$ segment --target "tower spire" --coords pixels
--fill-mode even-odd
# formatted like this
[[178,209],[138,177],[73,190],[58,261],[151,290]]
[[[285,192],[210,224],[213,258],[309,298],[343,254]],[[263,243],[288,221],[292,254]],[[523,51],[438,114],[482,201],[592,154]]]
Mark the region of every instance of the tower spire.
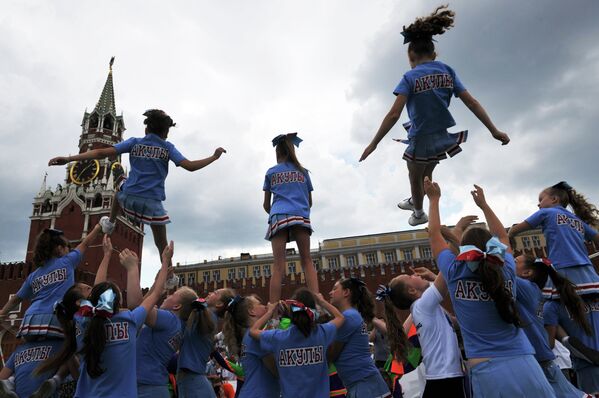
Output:
[[113,85],[112,68],[114,61],[115,57],[114,56],[110,59],[109,66],[109,71],[108,76],[101,94],[98,102],[94,110],[100,115],[104,115],[109,113],[116,116],[116,111],[114,94]]

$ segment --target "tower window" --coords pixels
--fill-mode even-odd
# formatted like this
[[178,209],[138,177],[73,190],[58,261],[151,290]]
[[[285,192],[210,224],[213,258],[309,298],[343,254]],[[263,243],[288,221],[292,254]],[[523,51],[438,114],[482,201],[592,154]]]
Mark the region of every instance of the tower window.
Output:
[[103,128],[108,130],[112,130],[114,125],[114,123],[112,118],[110,115],[106,115],[103,122]]
[[99,125],[99,119],[97,113],[94,113],[90,116],[89,121],[89,128],[97,128]]

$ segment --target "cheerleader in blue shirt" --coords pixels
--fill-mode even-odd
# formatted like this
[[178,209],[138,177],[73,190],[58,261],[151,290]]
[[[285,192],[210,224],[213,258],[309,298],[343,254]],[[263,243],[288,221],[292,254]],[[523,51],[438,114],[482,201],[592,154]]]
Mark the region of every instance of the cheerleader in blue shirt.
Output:
[[[265,314],[253,324],[250,330],[250,337],[260,341],[261,349],[274,355],[279,377],[282,398],[329,398],[330,392],[327,359],[327,349],[332,343],[338,330],[344,322],[344,316],[333,306],[325,301],[320,294],[316,296],[306,289],[298,289],[294,295],[294,299],[285,301],[286,314],[291,320],[292,325],[287,330],[261,330],[271,317],[277,308],[277,304],[269,303]],[[334,319],[324,324],[317,324],[315,317],[316,299],[322,308],[333,315]]]
[[[510,238],[531,229],[541,227],[546,240],[548,252],[548,257],[558,272],[576,285],[577,294],[586,295],[599,293],[599,276],[591,263],[584,241],[591,241],[599,246],[599,235],[594,227],[599,227],[599,211],[580,194],[567,183],[563,181],[543,190],[539,195],[538,204],[539,210],[524,221],[512,227],[509,232]],[[548,279],[548,284],[543,288],[544,297],[552,299],[558,298],[558,292]],[[568,210],[568,206],[572,207],[573,213]]]
[[4,319],[13,308],[24,300],[31,300],[31,304],[26,311],[17,337],[22,337],[29,341],[48,338],[63,338],[63,332],[61,326],[54,313],[54,304],[61,299],[68,289],[75,284],[75,270],[81,261],[88,246],[100,235],[101,227],[97,224],[73,251],[69,241],[61,230],[53,229],[45,229],[38,236],[34,250],[33,261],[37,269],[28,276],[16,295],[12,296],[0,312],[0,320]]
[[185,327],[185,321],[191,313],[193,304],[198,298],[197,293],[191,288],[183,286],[165,298],[159,309],[153,308],[148,313],[143,327],[138,338],[136,352],[138,398],[170,398],[170,393],[168,387],[169,379],[168,364],[175,353],[179,351],[183,337],[183,331]]
[[475,185],[472,195],[475,202],[485,215],[489,230],[472,226],[462,236],[459,256],[453,254],[442,235],[439,209],[440,187],[425,177],[424,186],[430,203],[429,240],[439,269],[445,279],[462,335],[470,372],[471,383],[475,397],[556,397],[533,354],[534,350],[522,329],[516,305],[517,290],[514,260],[505,229],[486,201],[482,188]]
[[278,379],[272,373],[277,371],[273,368],[272,355],[261,349],[260,342],[251,338],[248,331],[266,312],[266,306],[262,304],[256,296],[235,296],[228,305],[223,327],[224,341],[230,354],[238,358],[243,368],[243,385],[238,387],[237,398],[280,398],[280,391]]
[[189,171],[196,171],[209,165],[216,160],[226,151],[222,148],[217,148],[213,155],[204,159],[191,161],[185,158],[171,142],[167,141],[169,130],[177,124],[163,110],[151,109],[144,113],[145,134],[143,138],[132,137],[113,146],[91,150],[73,156],[52,158],[48,163],[49,166],[62,165],[75,161],[110,158],[115,158],[124,153],[129,153],[131,168],[128,178],[123,182],[117,182],[118,191],[112,205],[110,217],[102,217],[101,222],[103,232],[109,234],[114,230],[117,216],[121,209],[126,216],[134,219],[138,222],[150,225],[160,256],[168,243],[166,229],[166,225],[170,220],[162,203],[166,199],[165,192],[165,182],[168,172],[169,159],[175,164]]
[[296,156],[294,146],[298,146],[302,140],[294,133],[276,136],[272,141],[276,149],[277,164],[267,171],[263,187],[264,195],[263,209],[269,214],[269,226],[265,239],[270,240],[273,251],[274,263],[270,282],[269,301],[276,302],[280,299],[282,279],[285,272],[286,244],[292,240],[296,241],[308,288],[314,293],[318,293],[318,281],[316,271],[310,255],[310,236],[312,232],[310,217],[310,209],[312,205],[312,193],[313,189],[308,170],[302,166]]
[[407,163],[412,196],[399,203],[397,207],[413,212],[408,221],[413,226],[426,223],[428,219],[423,209],[423,180],[426,175],[431,179],[435,166],[448,155],[453,156],[461,151],[460,144],[466,141],[467,131],[451,134],[446,130],[456,124],[448,109],[452,95],[460,98],[464,103],[490,131],[493,137],[505,145],[510,141],[508,135],[498,130],[494,125],[483,107],[465,88],[452,68],[437,60],[432,36],[442,34],[452,26],[455,13],[444,6],[440,6],[428,17],[420,18],[403,30],[404,44],[409,43],[408,56],[412,70],[406,73],[394,91],[396,99],[372,141],[363,152],[360,161],[364,160],[376,149],[378,144],[398,121],[404,107],[407,106],[410,122],[403,125],[408,129],[408,141],[401,140],[409,145],[403,156]]
[[559,275],[547,259],[535,258],[529,255],[522,255],[515,258],[516,267],[517,299],[518,310],[523,322],[525,332],[535,351],[535,358],[539,363],[547,379],[554,390],[557,398],[576,398],[585,397],[586,394],[574,387],[565,377],[555,362],[555,356],[552,350],[553,341],[550,342],[544,326],[543,315],[543,299],[541,290],[549,277],[559,290],[562,301],[571,315],[587,333],[591,333],[590,327],[585,317],[585,311],[584,303],[576,293],[571,282]]
[[[165,249],[162,258],[162,266],[155,280],[153,289],[143,300],[140,306],[131,311],[120,309],[121,293],[117,285],[111,282],[101,282],[93,287],[89,299],[80,301],[80,309],[74,317],[76,326],[75,331],[78,346],[81,360],[80,371],[75,397],[88,398],[114,396],[132,398],[137,397],[136,368],[135,352],[137,335],[145,320],[146,315],[154,306],[159,298],[166,280],[167,269],[172,257],[173,243],[171,242]],[[120,255],[121,264],[126,262],[138,268],[138,257],[126,248]]]
[[371,357],[369,342],[369,336],[367,323],[371,323],[374,316],[374,302],[371,294],[362,280],[352,277],[342,279],[336,282],[330,294],[331,303],[343,314],[345,321],[337,333],[335,341],[329,352],[329,361],[334,362],[339,376],[347,390],[346,398],[383,398],[392,396],[389,389]]

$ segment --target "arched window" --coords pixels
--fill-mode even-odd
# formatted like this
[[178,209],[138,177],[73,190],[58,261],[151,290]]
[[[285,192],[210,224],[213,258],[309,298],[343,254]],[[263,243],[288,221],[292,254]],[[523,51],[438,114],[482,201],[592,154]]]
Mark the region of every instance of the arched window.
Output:
[[112,130],[114,125],[114,121],[111,115],[107,115],[104,117],[103,124],[103,128],[108,130]]
[[96,208],[97,207],[101,207],[102,205],[102,197],[99,193],[97,194],[96,194],[94,198],[92,207]]
[[99,125],[99,119],[98,114],[94,112],[95,113],[92,113],[89,119],[89,128],[97,128]]
[[42,207],[42,213],[46,213],[51,211],[52,209],[51,202],[50,204],[50,199],[46,199],[43,204]]

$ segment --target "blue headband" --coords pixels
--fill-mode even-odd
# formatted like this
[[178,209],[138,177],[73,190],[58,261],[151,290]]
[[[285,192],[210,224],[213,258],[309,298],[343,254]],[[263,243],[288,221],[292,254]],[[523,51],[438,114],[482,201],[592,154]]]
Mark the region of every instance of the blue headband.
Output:
[[303,141],[302,139],[298,137],[297,132],[293,132],[295,133],[281,134],[272,139],[273,148],[274,147],[275,147],[282,141],[288,138],[296,147],[299,147],[299,144]]

